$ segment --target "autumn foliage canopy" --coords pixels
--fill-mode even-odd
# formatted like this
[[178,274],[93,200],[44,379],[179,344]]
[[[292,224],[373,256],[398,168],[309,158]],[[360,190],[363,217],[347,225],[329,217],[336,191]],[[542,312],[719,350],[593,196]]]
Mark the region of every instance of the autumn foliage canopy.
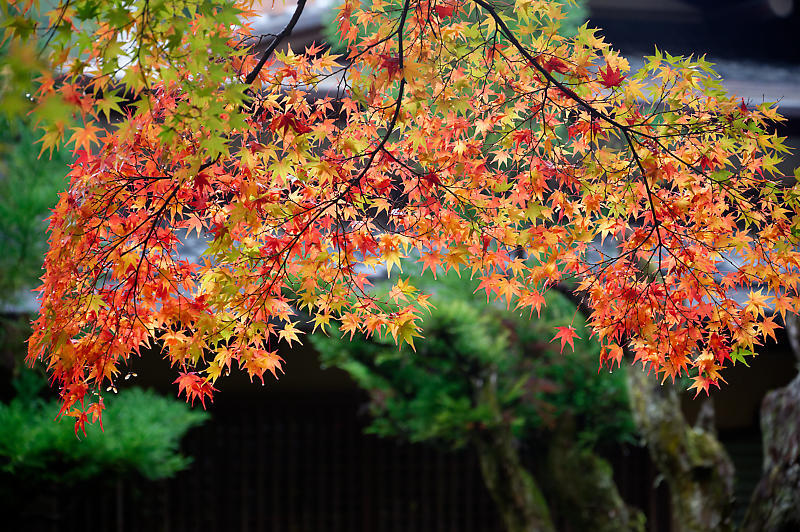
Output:
[[[776,316],[800,308],[798,234],[800,190],[785,183],[776,167],[785,148],[769,127],[780,118],[771,104],[753,105],[725,92],[708,62],[655,53],[637,73],[595,30],[585,26],[571,39],[558,34],[563,5],[541,0],[345,0],[336,19],[350,53],[336,57],[317,45],[303,51],[287,49],[284,42],[305,7],[302,0],[285,30],[277,36],[253,35],[251,3],[216,0],[98,2],[94,0],[65,1],[40,22],[31,1],[12,1],[4,10],[5,37],[13,51],[39,35],[48,62],[33,96],[43,132],[43,155],[65,141],[75,150],[69,185],[50,216],[50,245],[40,289],[41,307],[29,345],[28,362],[43,360],[61,391],[62,412],[82,423],[102,413],[100,396],[133,353],[160,344],[179,373],[177,384],[188,399],[208,400],[220,375],[238,367],[257,379],[281,370],[278,344],[298,342],[301,312],[309,315],[314,328],[341,335],[382,335],[412,345],[429,298],[401,275],[385,301],[367,289],[375,267],[395,271],[407,257],[435,272],[455,270],[478,279],[487,296],[528,315],[538,314],[548,289],[568,287],[590,308],[589,327],[602,346],[601,364],[618,365],[626,352],[666,380],[688,374],[699,392],[723,381],[722,368],[749,353],[776,329]],[[207,241],[200,261],[183,257],[180,244],[189,234]],[[563,347],[572,344],[575,330],[567,326],[553,333]],[[45,118],[69,114],[77,125]]]

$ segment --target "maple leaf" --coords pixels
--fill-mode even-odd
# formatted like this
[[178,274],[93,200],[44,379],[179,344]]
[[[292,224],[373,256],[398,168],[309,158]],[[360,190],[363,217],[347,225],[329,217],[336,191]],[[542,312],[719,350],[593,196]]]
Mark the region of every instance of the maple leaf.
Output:
[[395,235],[383,234],[380,239],[381,257],[385,260],[387,269],[387,277],[391,275],[392,266],[395,265],[402,271],[401,260],[405,256],[400,245],[399,240]]
[[540,317],[541,308],[545,305],[545,298],[540,292],[536,291],[530,291],[532,292],[521,295],[517,302],[516,309],[526,308],[530,308],[530,318],[534,310],[537,312],[537,317]]
[[213,392],[217,391],[208,380],[201,377],[195,372],[180,372],[178,378],[173,382],[177,384],[179,389],[178,394],[185,393],[187,403],[194,404],[195,399],[199,399],[204,409],[206,396],[213,402]]
[[423,177],[424,182],[431,186],[442,185],[438,175],[434,172],[427,172]]
[[[269,126],[273,131],[283,130],[283,134],[285,135],[290,131],[300,134],[304,134],[313,130],[305,121],[301,120],[293,113],[283,113],[273,118]],[[258,143],[253,143],[254,146],[263,146]]]
[[621,72],[619,68],[615,69],[608,64],[606,64],[606,68],[604,71],[601,67],[598,71],[600,76],[600,82],[604,87],[609,88],[620,86],[626,78]]
[[601,350],[600,365],[598,368],[598,372],[602,369],[603,365],[607,363],[609,368],[613,368],[615,362],[619,368],[620,367],[624,354],[622,347],[617,344],[613,343]]
[[329,312],[315,314],[312,320],[314,324],[311,332],[315,331],[319,327],[322,332],[326,332],[328,327],[330,326],[330,322],[331,316]]
[[692,377],[693,383],[689,386],[689,390],[696,389],[695,397],[697,397],[702,390],[709,396],[709,386],[713,385],[719,387],[718,380],[710,377],[702,375],[697,375],[699,376]]
[[103,430],[102,417],[102,413],[105,408],[104,401],[102,396],[99,396],[97,402],[90,405],[86,410],[87,415],[91,414],[92,418],[91,422],[93,423],[98,422],[102,432]]
[[87,436],[86,429],[85,425],[88,420],[87,412],[79,410],[75,410],[67,414],[72,417],[75,417],[74,430],[75,436],[78,437],[78,431],[81,430],[85,436]]
[[278,333],[280,339],[284,340],[291,346],[292,342],[294,341],[302,345],[299,339],[297,334],[298,332],[302,333],[303,332],[296,328],[293,323],[287,323]]
[[574,344],[573,342],[575,338],[580,338],[576,331],[574,327],[570,325],[571,326],[563,326],[555,327],[557,332],[555,336],[551,341],[555,341],[560,339],[561,344],[560,348],[560,352],[563,353],[564,346],[568,344],[573,352],[574,350]]
[[80,149],[86,152],[90,152],[92,148],[92,145],[100,143],[96,134],[96,133],[103,130],[100,128],[95,126],[91,122],[82,127],[71,128],[74,132],[68,141],[70,143],[74,143],[75,148],[76,150]]
[[766,316],[759,324],[759,328],[764,337],[771,337],[773,341],[777,341],[775,331],[779,326],[775,321],[774,316]]
[[748,296],[747,304],[745,310],[755,315],[764,315],[764,310],[767,306],[767,301],[772,297],[767,294],[762,294],[762,290],[760,289],[754,292],[751,290]]
[[484,253],[485,254],[492,240],[491,236],[486,234],[481,235],[482,249],[482,253]]
[[78,166],[89,163],[90,159],[89,154],[86,150],[81,148],[74,151],[75,159],[74,165],[78,165]]
[[440,18],[447,18],[452,16],[457,6],[453,3],[449,3],[439,2],[434,7],[435,11]]
[[422,269],[421,273],[424,274],[427,268],[430,270],[435,280],[437,277],[437,273],[438,267],[441,262],[442,258],[438,250],[432,250],[425,253],[423,253],[418,261],[418,262],[422,263]]
[[125,98],[119,97],[115,94],[107,94],[104,98],[98,99],[96,103],[97,110],[105,115],[107,121],[111,121],[112,111],[119,114],[122,114],[122,110],[118,103],[123,103]]
[[416,290],[410,283],[408,279],[398,279],[397,283],[393,285],[389,293],[389,297],[395,302],[399,302],[400,300],[405,301],[408,296],[412,295]]
[[359,318],[355,314],[349,313],[342,316],[340,329],[343,336],[349,332],[350,338],[351,340],[355,333],[361,329],[361,324]]
[[264,381],[263,375],[266,371],[270,371],[277,380],[277,371],[282,371],[282,365],[283,359],[277,355],[277,351],[268,351],[261,349],[251,349],[245,357],[245,361],[243,366],[249,374],[252,382],[253,376],[258,377],[263,385]]
[[395,56],[391,56],[387,54],[381,54],[379,57],[381,61],[380,64],[380,68],[387,70],[388,75],[390,79],[394,79],[395,77],[401,70],[399,57]]
[[750,367],[745,358],[747,356],[754,356],[754,352],[741,348],[737,348],[732,351],[731,356],[731,360],[734,366],[738,362],[740,362],[746,366]]
[[542,56],[537,57],[537,60],[544,69],[549,72],[553,72],[553,71],[564,74],[570,72],[570,69],[566,62],[564,62],[561,58],[554,55],[549,55],[543,58]]
[[412,316],[406,316],[401,320],[390,325],[389,329],[395,341],[400,345],[407,343],[412,350],[416,351],[414,344],[414,338],[422,337],[420,328],[413,318]]

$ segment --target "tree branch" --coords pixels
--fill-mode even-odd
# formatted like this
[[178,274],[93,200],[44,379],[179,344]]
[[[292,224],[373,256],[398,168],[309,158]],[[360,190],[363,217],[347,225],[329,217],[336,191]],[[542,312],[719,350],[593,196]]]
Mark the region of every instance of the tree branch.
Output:
[[569,286],[563,282],[559,282],[551,287],[558,292],[568,300],[573,303],[584,316],[588,320],[591,314],[592,310],[588,304],[584,296],[580,295],[577,290]]
[[303,11],[306,4],[306,0],[298,0],[297,6],[290,20],[281,32],[277,34],[263,53],[258,63],[245,79],[244,84],[251,85],[265,64],[267,60],[274,52],[281,43],[291,34]]
[[[610,116],[592,107],[589,103],[579,96],[570,88],[563,83],[559,81],[546,69],[539,64],[539,63],[516,37],[507,25],[502,19],[496,9],[485,0],[474,0],[474,2],[486,10],[509,41],[530,64],[536,70],[550,83],[559,89],[593,117],[604,121],[618,129],[625,132],[629,132],[631,128],[615,120]],[[636,132],[644,136],[649,137],[650,135]]]

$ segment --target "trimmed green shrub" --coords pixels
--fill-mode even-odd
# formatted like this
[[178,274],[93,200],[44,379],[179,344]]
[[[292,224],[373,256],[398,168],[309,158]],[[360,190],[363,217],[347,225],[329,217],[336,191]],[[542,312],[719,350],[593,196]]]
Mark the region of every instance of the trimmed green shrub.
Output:
[[35,482],[40,481],[69,484],[96,477],[118,478],[126,475],[137,474],[151,480],[169,477],[189,466],[191,459],[179,453],[179,442],[188,430],[203,423],[209,417],[207,413],[191,409],[181,402],[160,396],[151,391],[133,388],[107,398],[103,422],[104,434],[98,424],[86,425],[87,435],[75,434],[73,418],[61,418],[54,421],[52,415],[58,408],[55,401],[38,398],[38,390],[46,384],[35,372],[26,369],[14,380],[18,395],[7,404],[0,403],[0,471],[19,481]]

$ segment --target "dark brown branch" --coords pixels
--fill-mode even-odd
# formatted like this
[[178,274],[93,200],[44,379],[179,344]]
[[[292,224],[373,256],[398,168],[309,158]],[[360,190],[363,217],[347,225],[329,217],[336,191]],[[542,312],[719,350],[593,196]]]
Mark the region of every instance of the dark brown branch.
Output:
[[584,296],[579,293],[577,289],[572,288],[563,282],[557,282],[552,288],[558,292],[568,300],[574,304],[587,320],[590,317],[592,310],[588,304]]
[[[534,58],[521,42],[517,38],[500,16],[496,9],[485,0],[474,0],[474,2],[486,10],[509,41],[530,64],[536,70],[550,83],[555,86],[587,112],[593,117],[604,121],[608,123],[621,131],[628,132],[631,128],[618,122],[608,115],[596,109],[567,86],[558,80]],[[650,135],[638,132],[636,133],[650,138]]]
[[244,83],[249,86],[254,82],[257,76],[265,64],[267,60],[282,42],[291,34],[303,11],[306,4],[306,0],[298,0],[297,6],[290,20],[281,32],[277,34],[263,53],[258,63],[245,79]]

